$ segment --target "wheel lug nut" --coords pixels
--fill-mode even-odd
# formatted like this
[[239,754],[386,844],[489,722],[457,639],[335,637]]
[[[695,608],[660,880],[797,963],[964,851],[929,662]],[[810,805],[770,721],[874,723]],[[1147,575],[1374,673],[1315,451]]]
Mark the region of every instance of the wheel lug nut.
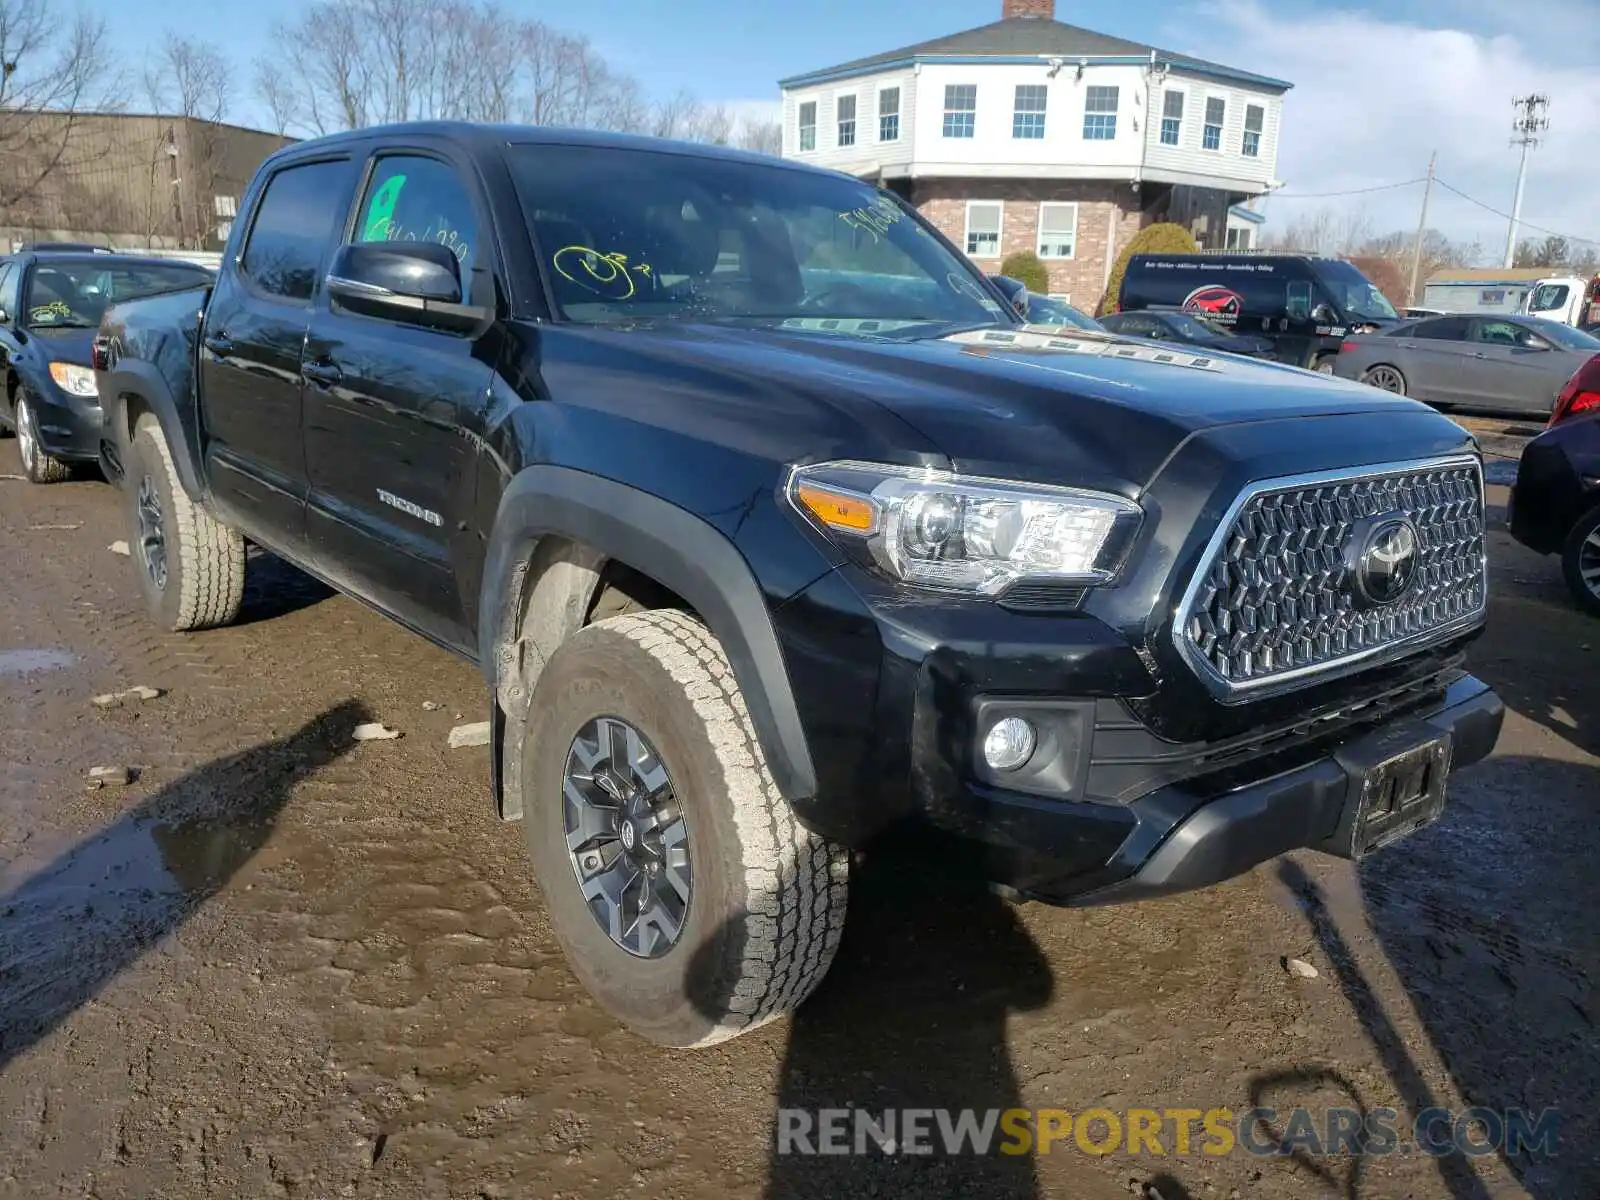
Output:
[[594,855],[589,855],[584,859],[584,864],[587,869],[593,870],[598,868],[600,864],[600,860],[598,856]]

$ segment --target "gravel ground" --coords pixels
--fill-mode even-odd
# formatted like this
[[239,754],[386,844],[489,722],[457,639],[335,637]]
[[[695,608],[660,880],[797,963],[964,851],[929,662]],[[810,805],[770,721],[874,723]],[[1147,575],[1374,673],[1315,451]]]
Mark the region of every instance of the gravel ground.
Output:
[[[485,748],[447,749],[450,727],[486,716],[483,687],[470,668],[268,558],[255,560],[243,623],[187,639],[154,633],[136,607],[116,493],[96,481],[39,488],[0,478],[0,1196],[397,1197],[1063,1196],[1270,1197],[1600,1196],[1597,895],[1592,854],[1600,855],[1600,626],[1570,607],[1556,565],[1493,535],[1491,626],[1472,657],[1511,709],[1495,756],[1458,776],[1442,822],[1361,866],[1300,854],[1203,893],[1116,909],[1068,911],[1012,904],[952,883],[944,852],[872,854],[859,866],[846,942],[829,980],[797,1017],[704,1053],[659,1051],[619,1029],[579,989],[554,944],[519,839],[490,812]],[[1564,1115],[1555,1159],[1085,1155],[1068,1145],[1045,1157],[969,1159],[797,1158],[772,1154],[776,1106],[1200,1108],[1558,1106]],[[1475,422],[1486,448],[1512,469],[1524,426]],[[128,787],[85,788],[94,766],[136,767]],[[90,697],[141,684],[162,696],[101,709]],[[371,720],[402,731],[397,741],[352,742],[350,730]],[[1285,956],[1313,965],[1315,979],[1288,974]],[[16,473],[15,442],[4,442],[0,472]]]

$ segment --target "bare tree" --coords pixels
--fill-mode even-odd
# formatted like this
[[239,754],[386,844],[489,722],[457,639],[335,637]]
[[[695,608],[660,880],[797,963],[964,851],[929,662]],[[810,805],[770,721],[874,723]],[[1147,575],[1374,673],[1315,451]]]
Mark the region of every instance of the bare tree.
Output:
[[[151,149],[152,192],[161,191],[155,181],[166,164],[174,233],[179,246],[203,249],[217,225],[214,197],[218,195],[225,143],[219,124],[227,120],[233,95],[233,69],[226,55],[213,43],[183,37],[169,31],[146,62],[143,83],[152,113],[173,119]],[[151,233],[160,228],[156,210],[166,207],[153,195]]]
[[741,126],[735,139],[735,144],[742,149],[775,157],[782,157],[783,133],[781,121],[773,120],[763,120],[747,119]]
[[47,181],[93,157],[75,136],[83,113],[116,105],[116,79],[111,71],[104,22],[88,16],[65,14],[48,0],[0,0],[0,208],[15,222],[20,215],[32,219]]

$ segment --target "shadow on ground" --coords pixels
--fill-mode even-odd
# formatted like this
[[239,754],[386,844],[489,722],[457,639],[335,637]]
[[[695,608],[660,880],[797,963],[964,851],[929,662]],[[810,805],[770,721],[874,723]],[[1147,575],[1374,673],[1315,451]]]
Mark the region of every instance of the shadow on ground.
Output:
[[[809,1110],[856,1108],[879,1114],[887,1108],[1003,1110],[1021,1105],[1020,1090],[1006,1047],[1007,1014],[1042,1007],[1052,995],[1052,979],[1047,962],[1010,907],[982,885],[982,872],[956,845],[920,839],[874,852],[854,874],[845,937],[834,966],[816,995],[794,1016],[778,1089],[778,1107]],[[824,1155],[781,1154],[775,1141],[767,1196],[773,1200],[812,1200],[817,1197],[1036,1196],[1038,1187],[1031,1155]]]
[[163,786],[102,829],[81,840],[0,898],[0,1072],[104,989],[116,976],[177,929],[264,845],[297,780],[348,752],[354,727],[370,718],[359,704],[348,701],[318,716],[288,736],[206,764]]
[[252,545],[248,549],[246,583],[242,608],[234,625],[245,625],[277,618],[312,606],[334,595],[332,588],[258,546]]

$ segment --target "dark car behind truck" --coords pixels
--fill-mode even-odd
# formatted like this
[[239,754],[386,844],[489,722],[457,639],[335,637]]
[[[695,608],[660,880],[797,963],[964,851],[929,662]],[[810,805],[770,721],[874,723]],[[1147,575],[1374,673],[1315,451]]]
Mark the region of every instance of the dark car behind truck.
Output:
[[1338,259],[1308,256],[1242,253],[1238,254],[1135,255],[1130,258],[1118,299],[1118,312],[1134,312],[1147,309],[1178,309],[1224,325],[1239,335],[1257,335],[1271,340],[1276,360],[1330,374],[1343,337],[1351,333],[1368,332],[1394,324],[1399,318],[1387,299],[1352,263]]
[[1486,608],[1481,459],[1465,433],[1420,405],[1298,371],[1121,340],[1026,330],[952,245],[899,200],[845,176],[705,147],[528,128],[425,125],[362,131],[295,145],[268,160],[248,190],[214,290],[113,309],[103,327],[106,464],[126,493],[135,573],[155,615],[174,630],[226,623],[238,611],[248,537],[477,664],[488,686],[495,804],[521,825],[552,924],[579,976],[609,1010],[650,1039],[702,1045],[753,1027],[802,1001],[829,965],[844,922],[848,850],[930,823],[979,847],[990,879],[1017,894],[1058,903],[1106,903],[1210,884],[1297,846],[1360,857],[1438,816],[1447,770],[1486,755],[1502,721],[1499,700],[1462,667]]

